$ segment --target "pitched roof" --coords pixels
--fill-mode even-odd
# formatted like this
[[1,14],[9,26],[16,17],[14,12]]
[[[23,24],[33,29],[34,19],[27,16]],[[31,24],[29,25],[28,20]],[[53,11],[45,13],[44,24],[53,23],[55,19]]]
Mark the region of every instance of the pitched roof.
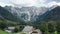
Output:
[[33,28],[33,26],[25,26],[25,29],[24,27],[23,32],[28,32],[32,30]]
[[15,27],[8,27],[8,29],[15,29]]

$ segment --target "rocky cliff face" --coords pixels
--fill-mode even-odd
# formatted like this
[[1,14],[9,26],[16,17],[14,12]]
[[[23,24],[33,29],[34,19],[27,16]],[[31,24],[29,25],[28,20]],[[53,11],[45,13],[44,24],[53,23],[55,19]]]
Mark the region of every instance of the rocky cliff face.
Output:
[[15,7],[7,6],[5,8],[14,15],[17,16],[19,17],[17,18],[20,18],[25,21],[35,21],[36,19],[37,17],[38,19],[38,15],[40,15],[44,13],[48,10],[46,7],[39,7],[41,8],[35,7],[23,7],[19,8]]

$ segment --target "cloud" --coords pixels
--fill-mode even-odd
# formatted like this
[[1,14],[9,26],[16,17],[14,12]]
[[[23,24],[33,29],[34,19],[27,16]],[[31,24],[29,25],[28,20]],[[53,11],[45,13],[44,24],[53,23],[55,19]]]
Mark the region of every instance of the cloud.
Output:
[[5,4],[1,2],[0,1],[0,6],[5,6]]
[[49,7],[53,5],[57,5],[55,4],[60,5],[60,0],[0,0],[0,5],[3,6],[7,5],[10,6],[10,5],[13,6],[18,6],[16,7],[25,6],[32,6],[43,7],[41,6]]
[[8,5],[6,6],[13,6],[15,5],[9,4],[6,3],[6,4],[2,2],[0,2],[0,6],[4,7],[4,6]]
[[17,6],[38,6],[46,1],[44,0],[5,0],[7,1],[4,0],[0,0],[0,2],[4,3],[2,2],[6,3],[3,5],[7,4],[11,4]]
[[53,2],[49,2],[47,5],[47,7],[52,7],[50,6],[56,5],[60,6],[60,2],[52,1]]
[[10,0],[10,2],[16,5],[19,5],[22,6],[20,5],[25,6],[34,6],[36,4],[36,0]]
[[[16,6],[35,6],[40,7],[45,6],[46,7],[50,7],[54,5],[60,5],[60,2],[57,2],[60,0],[48,0],[50,1],[46,0],[17,0],[13,1],[15,0],[10,0],[12,4],[14,4]],[[47,2],[48,2],[48,3],[47,4]]]

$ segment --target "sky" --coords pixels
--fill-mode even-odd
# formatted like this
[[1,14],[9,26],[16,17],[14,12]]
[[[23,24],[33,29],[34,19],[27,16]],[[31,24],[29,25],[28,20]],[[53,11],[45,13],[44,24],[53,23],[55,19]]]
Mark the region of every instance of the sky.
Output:
[[50,7],[54,5],[59,5],[60,7],[60,0],[0,0],[0,6],[4,7],[4,6],[8,5],[6,6],[14,6],[19,7],[24,6],[28,7],[26,6],[30,7],[31,6],[41,7],[45,6],[43,7]]

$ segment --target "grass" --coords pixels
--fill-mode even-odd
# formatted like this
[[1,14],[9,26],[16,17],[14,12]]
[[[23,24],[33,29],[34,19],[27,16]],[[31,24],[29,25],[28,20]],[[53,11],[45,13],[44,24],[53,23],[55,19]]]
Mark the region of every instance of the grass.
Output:
[[0,34],[17,34],[15,33],[9,33],[2,30],[0,30]]
[[4,31],[0,30],[0,34],[10,34]]

